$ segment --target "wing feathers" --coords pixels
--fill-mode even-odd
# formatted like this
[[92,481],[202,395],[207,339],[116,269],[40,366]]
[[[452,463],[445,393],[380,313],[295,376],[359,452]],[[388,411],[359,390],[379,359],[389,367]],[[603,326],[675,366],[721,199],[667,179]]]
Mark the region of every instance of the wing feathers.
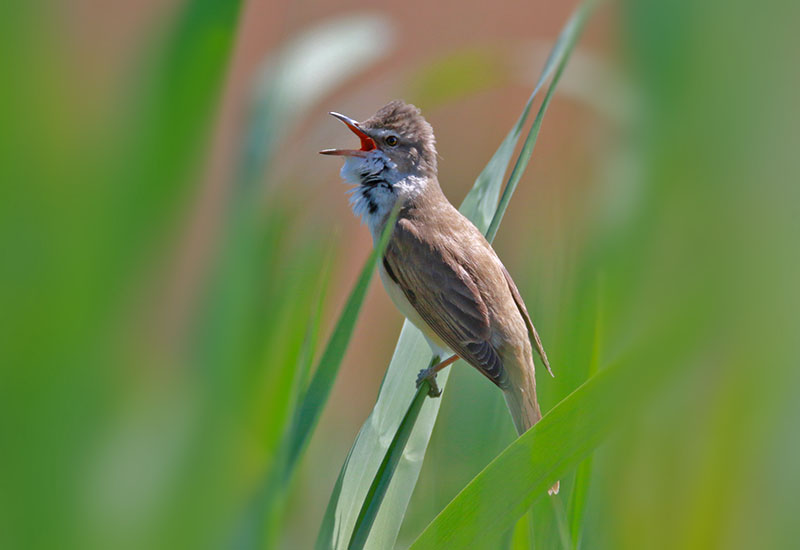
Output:
[[506,268],[503,266],[502,270],[514,300],[524,320],[527,327],[531,343],[536,350],[542,360],[545,367],[552,377],[554,375],[552,371],[545,351],[539,336],[535,328],[522,298],[516,286]]
[[467,271],[450,257],[444,249],[422,241],[411,220],[401,219],[397,224],[384,256],[384,262],[387,273],[398,285],[414,308],[434,332],[460,357],[472,365],[500,387],[504,387],[507,378],[500,355],[490,342],[491,329],[488,309],[481,296],[476,284]]

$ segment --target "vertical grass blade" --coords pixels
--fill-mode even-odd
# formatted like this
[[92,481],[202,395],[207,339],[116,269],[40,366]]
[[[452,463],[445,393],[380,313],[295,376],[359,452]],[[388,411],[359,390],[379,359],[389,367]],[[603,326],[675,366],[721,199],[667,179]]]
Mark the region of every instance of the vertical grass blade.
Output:
[[571,540],[564,504],[559,495],[554,495],[549,499],[553,509],[553,513],[556,520],[556,526],[560,544],[563,550],[569,550],[571,544]]
[[109,176],[118,181],[109,187],[112,193],[107,223],[114,229],[108,232],[110,255],[117,253],[123,266],[132,252],[137,253],[163,238],[163,230],[192,182],[191,175],[209,142],[209,133],[224,81],[237,27],[241,0],[219,3],[212,0],[192,0],[183,2],[184,6],[160,53],[151,59],[150,74],[139,78],[132,86],[140,86],[137,108],[130,110],[123,122],[125,127],[119,130],[125,141]]
[[[583,525],[583,519],[591,476],[593,458],[591,454],[578,467],[569,506],[570,543],[573,550],[577,550],[580,544]],[[589,365],[588,378],[590,379],[598,372],[603,334],[603,297],[602,278],[598,277],[596,288],[595,323],[591,357]]]
[[536,92],[542,86],[551,73],[555,72],[546,94],[530,129],[502,195],[497,209],[486,232],[487,241],[493,241],[512,196],[528,164],[540,130],[544,115],[555,91],[557,85],[572,51],[595,4],[596,0],[592,0],[581,4],[570,18],[560,35],[547,61],[545,68],[536,86]]
[[[426,366],[431,357],[430,349],[419,331],[407,321],[403,326],[399,341],[382,384],[378,399],[372,413],[362,427],[344,464],[324,517],[316,545],[317,549],[346,549],[363,503],[388,448],[415,393],[414,382],[417,372]],[[392,548],[411,492],[409,485],[415,483],[440,400],[423,400],[421,410],[408,441],[393,481],[389,486],[366,546],[370,548]],[[448,371],[443,371],[438,378],[440,388],[446,382]]]
[[299,459],[311,436],[329,396],[354,329],[378,259],[382,257],[397,215],[397,209],[392,212],[379,242],[366,261],[330,337],[307,388],[300,392],[299,403],[295,409],[289,429],[282,444],[278,448],[272,465],[244,516],[241,527],[235,535],[233,543],[237,548],[258,547],[262,541],[270,541],[269,537],[274,537],[277,529],[277,513],[286,496],[286,490]]
[[332,334],[318,363],[310,383],[301,400],[292,424],[288,448],[287,474],[292,471],[300,454],[307,443],[326,403],[329,396],[351,337],[373,273],[378,259],[382,257],[392,231],[397,215],[397,209],[390,216],[379,242],[368,258],[336,324]]
[[534,550],[535,542],[533,531],[533,524],[531,516],[532,511],[530,511],[518,520],[511,535],[509,550]]
[[[574,42],[575,24],[576,14],[571,19],[561,33],[548,57],[537,82],[523,109],[521,115],[476,180],[472,190],[465,198],[460,209],[480,230],[488,235],[487,230],[491,228],[491,223],[497,214],[496,208],[504,176],[531,110],[534,100],[541,89],[551,76],[561,60],[567,55],[567,46]],[[481,206],[489,204],[493,205],[491,209]]]
[[[418,389],[391,443],[371,485],[356,521],[348,550],[360,550],[364,548],[371,529],[389,486],[422,407],[424,401],[430,388],[429,382],[425,381]],[[440,358],[434,356],[429,363],[429,367],[435,364]]]

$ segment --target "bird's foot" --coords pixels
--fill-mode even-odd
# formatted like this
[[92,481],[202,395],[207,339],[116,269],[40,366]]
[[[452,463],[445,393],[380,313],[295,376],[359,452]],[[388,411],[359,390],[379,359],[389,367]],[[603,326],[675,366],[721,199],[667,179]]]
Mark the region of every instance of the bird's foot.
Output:
[[429,386],[428,395],[432,398],[440,397],[442,393],[436,382],[436,378],[437,370],[432,367],[431,368],[423,369],[419,372],[416,382],[416,386],[417,390],[427,379]]

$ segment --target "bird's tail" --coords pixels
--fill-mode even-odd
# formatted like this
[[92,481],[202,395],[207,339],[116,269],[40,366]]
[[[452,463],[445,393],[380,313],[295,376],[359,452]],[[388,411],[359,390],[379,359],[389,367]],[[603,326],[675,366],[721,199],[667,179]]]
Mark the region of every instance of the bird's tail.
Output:
[[[529,367],[524,364],[518,369],[505,369],[509,374],[509,385],[504,391],[504,396],[518,434],[522,435],[542,418],[536,395],[536,386],[532,359]],[[559,490],[559,482],[558,481],[547,491],[551,495],[557,494]]]

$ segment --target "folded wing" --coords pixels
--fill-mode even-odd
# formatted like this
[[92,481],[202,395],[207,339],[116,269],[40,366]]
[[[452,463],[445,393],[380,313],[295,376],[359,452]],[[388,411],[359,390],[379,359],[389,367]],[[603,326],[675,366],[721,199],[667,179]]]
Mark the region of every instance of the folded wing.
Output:
[[450,256],[444,247],[421,240],[413,222],[407,218],[398,221],[383,260],[388,274],[400,288],[410,303],[429,326],[457,355],[476,368],[498,386],[502,388],[506,385],[507,377],[499,354],[490,341],[490,322],[488,308],[481,297],[477,286],[469,273]]

